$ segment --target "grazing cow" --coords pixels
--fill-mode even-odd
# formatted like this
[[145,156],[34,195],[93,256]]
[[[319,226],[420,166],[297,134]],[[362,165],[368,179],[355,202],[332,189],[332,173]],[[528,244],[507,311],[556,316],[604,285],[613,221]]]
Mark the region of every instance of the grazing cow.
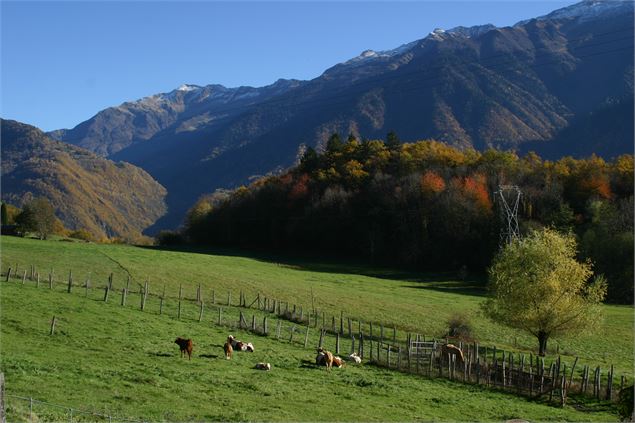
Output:
[[348,360],[356,363],[357,364],[361,364],[361,357],[360,357],[355,353],[353,353],[348,356]]
[[324,348],[320,347],[318,350],[318,357],[316,357],[316,363],[318,362],[318,358],[321,352],[322,355],[323,353],[324,358],[319,360],[323,360],[323,362],[326,366],[327,371],[330,371],[332,367],[334,358],[332,353],[331,352],[324,349]]
[[224,350],[226,359],[229,360],[232,358],[233,350],[231,343],[227,342],[224,345]]
[[448,358],[448,356],[454,356],[459,363],[463,363],[464,361],[464,357],[463,353],[460,348],[452,344],[444,344],[446,345],[442,345],[441,350],[442,356],[444,360]]
[[255,368],[259,370],[263,370],[267,371],[271,370],[271,366],[270,363],[257,363],[255,367]]
[[180,349],[181,357],[182,359],[184,357],[184,353],[187,353],[188,356],[191,361],[191,356],[193,348],[193,343],[191,339],[186,339],[179,337],[178,337],[174,342],[179,345]]

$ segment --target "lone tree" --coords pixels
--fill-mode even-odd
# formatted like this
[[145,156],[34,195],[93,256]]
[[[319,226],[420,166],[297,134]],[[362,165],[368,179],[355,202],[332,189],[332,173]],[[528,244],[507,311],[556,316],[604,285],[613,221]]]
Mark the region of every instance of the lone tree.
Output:
[[44,198],[37,198],[25,204],[21,212],[16,217],[16,223],[19,227],[21,232],[36,232],[38,236],[41,240],[45,239],[54,231],[56,220],[54,209],[50,202]]
[[529,333],[538,338],[539,346],[539,355],[544,356],[546,352],[548,339],[553,336],[574,334],[593,330],[600,320],[601,312],[600,305],[606,294],[607,285],[603,277],[598,277],[591,283],[587,282],[592,274],[590,262],[576,262],[576,243],[573,235],[562,235],[552,229],[544,229],[532,233],[524,239],[517,240],[503,248],[495,258],[489,270],[489,289],[492,296],[482,304],[484,313],[494,321]]

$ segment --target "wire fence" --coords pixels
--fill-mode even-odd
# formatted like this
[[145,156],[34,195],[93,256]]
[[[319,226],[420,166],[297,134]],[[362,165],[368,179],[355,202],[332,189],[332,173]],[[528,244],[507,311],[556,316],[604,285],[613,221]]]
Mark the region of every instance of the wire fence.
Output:
[[[505,351],[495,347],[484,347],[476,343],[463,343],[457,340],[457,346],[466,353],[467,360],[458,367],[453,361],[449,367],[442,364],[444,358],[436,348],[430,354],[421,356],[418,346],[413,352],[413,346],[431,341],[439,346],[449,343],[448,339],[435,340],[418,334],[399,331],[395,325],[349,317],[341,310],[338,317],[312,307],[308,309],[279,299],[265,296],[260,292],[247,300],[247,294],[242,290],[232,299],[232,289],[226,293],[198,285],[195,296],[186,295],[181,284],[177,296],[166,295],[166,289],[150,295],[149,283],[136,283],[137,289],[131,289],[130,278],[121,288],[120,300],[114,286],[112,272],[105,284],[93,283],[88,278],[82,285],[74,281],[71,271],[67,280],[55,281],[52,272],[42,286],[47,288],[72,292],[93,300],[115,303],[127,308],[135,308],[143,312],[182,320],[212,323],[217,326],[242,330],[306,348],[331,347],[336,355],[356,352],[363,359],[378,366],[434,377],[445,377],[461,382],[484,384],[518,394],[531,396],[549,393],[550,398],[559,387],[563,403],[577,372],[580,394],[586,395],[588,384],[592,382],[593,398],[612,400],[616,396],[613,387],[616,375],[612,365],[608,373],[601,373],[599,367],[581,366],[576,368],[577,362],[565,364],[557,354],[550,365],[541,357],[538,370],[539,358]],[[27,280],[37,289],[40,285],[40,277],[34,265],[18,274],[17,264],[12,272],[11,268],[2,274],[4,283],[13,280],[25,285]],[[69,406],[51,405],[66,409],[70,421],[79,414],[88,415],[107,421],[128,421],[106,414],[73,409]],[[29,401],[29,416],[31,416],[33,404],[49,404],[32,398],[12,396],[16,399]],[[53,316],[49,335],[55,334],[58,318]],[[621,389],[627,380],[623,374],[618,385]],[[542,381],[536,390],[533,379]],[[552,387],[548,392],[542,389],[548,386]],[[563,379],[569,383],[563,388]],[[210,294],[204,298],[203,292]],[[60,324],[66,323],[63,317]],[[549,371],[545,372],[545,363]]]
[[[124,423],[128,422],[141,423],[146,423],[146,420],[134,420],[114,415],[79,409],[63,405],[46,402],[32,398],[9,394],[5,394],[5,398],[27,403],[28,409],[24,409],[21,407],[16,407],[13,401],[6,401],[5,407],[10,421],[23,421],[30,422],[42,421],[42,416],[38,412],[37,405],[42,406],[66,410],[66,414],[70,423],[81,421],[102,421],[110,423]],[[57,412],[54,420],[60,421]],[[87,415],[88,419],[82,418]]]

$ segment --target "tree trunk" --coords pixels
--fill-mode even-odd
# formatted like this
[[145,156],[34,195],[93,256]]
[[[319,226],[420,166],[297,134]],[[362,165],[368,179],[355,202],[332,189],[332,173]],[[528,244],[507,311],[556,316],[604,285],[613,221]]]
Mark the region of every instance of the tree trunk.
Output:
[[539,331],[538,333],[539,347],[539,356],[543,356],[543,358],[546,354],[547,346],[548,335],[547,333],[543,331]]

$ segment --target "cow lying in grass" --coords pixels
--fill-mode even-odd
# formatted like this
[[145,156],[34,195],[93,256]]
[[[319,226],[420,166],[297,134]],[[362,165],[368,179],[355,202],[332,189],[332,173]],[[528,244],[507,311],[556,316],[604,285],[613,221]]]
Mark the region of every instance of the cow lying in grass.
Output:
[[353,362],[357,364],[361,364],[362,360],[361,359],[356,353],[351,353],[347,358],[347,360]]
[[271,366],[270,363],[257,363],[255,367],[255,369],[268,371],[271,370]]
[[174,342],[179,345],[180,349],[181,358],[183,358],[186,352],[188,356],[191,361],[191,356],[193,348],[193,343],[191,339],[186,339],[179,337],[174,341]]
[[227,343],[229,343],[233,349],[233,350],[240,351],[254,352],[254,347],[252,343],[247,343],[240,341],[236,340],[233,336],[234,335],[229,335],[227,339]]

